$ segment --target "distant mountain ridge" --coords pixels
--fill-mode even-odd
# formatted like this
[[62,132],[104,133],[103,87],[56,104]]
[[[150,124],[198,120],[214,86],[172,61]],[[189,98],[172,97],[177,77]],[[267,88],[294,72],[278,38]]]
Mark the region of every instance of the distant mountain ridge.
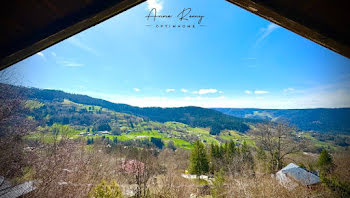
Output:
[[66,99],[79,104],[100,106],[118,112],[130,114],[147,118],[151,120],[160,122],[175,121],[190,125],[196,127],[204,127],[215,128],[218,133],[223,129],[236,130],[242,132],[249,130],[247,123],[254,123],[261,122],[260,120],[241,118],[236,117],[224,114],[215,110],[192,106],[186,107],[170,108],[150,107],[142,108],[124,104],[113,103],[102,99],[98,99],[83,95],[66,93],[62,91],[33,88],[22,87],[4,84],[0,86],[13,86],[10,88],[19,91],[25,99],[35,100],[47,102],[62,101]]
[[341,133],[350,134],[350,108],[328,108],[306,109],[267,109],[245,108],[212,108],[225,114],[243,118],[248,118],[261,119],[273,121],[285,120],[286,121],[302,130],[310,131],[310,130],[322,132]]

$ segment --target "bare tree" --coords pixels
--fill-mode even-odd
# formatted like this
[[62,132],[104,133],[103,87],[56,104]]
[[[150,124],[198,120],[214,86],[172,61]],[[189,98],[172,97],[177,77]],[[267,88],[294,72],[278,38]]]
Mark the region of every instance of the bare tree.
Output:
[[29,131],[33,129],[35,125],[34,121],[27,119],[24,113],[27,110],[25,106],[25,102],[24,98],[16,87],[4,83],[10,83],[13,81],[11,77],[12,73],[1,71],[0,74],[0,175],[5,177],[10,178],[16,177],[21,175],[26,162],[25,155],[23,148],[24,146],[22,137]]
[[295,130],[288,125],[284,123],[269,123],[267,124],[259,124],[253,129],[249,133],[253,135],[256,140],[256,144],[260,147],[268,152],[270,157],[270,170],[273,172],[278,170],[282,168],[283,164],[282,163],[284,158],[289,154],[294,153],[299,151],[303,148],[303,144],[301,140],[294,139],[292,132]]

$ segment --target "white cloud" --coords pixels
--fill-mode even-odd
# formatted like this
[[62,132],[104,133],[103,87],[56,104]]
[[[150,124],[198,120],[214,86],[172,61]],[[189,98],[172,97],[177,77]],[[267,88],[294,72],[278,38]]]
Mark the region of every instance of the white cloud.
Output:
[[[74,89],[61,89],[64,91],[72,93],[77,93],[97,98],[101,98],[109,101],[143,107],[172,107],[193,106],[197,106],[209,108],[217,107],[232,108],[255,108],[278,109],[294,109],[317,108],[339,108],[350,107],[350,78],[342,81],[308,88],[303,90],[301,89],[294,90],[293,94],[284,94],[280,91],[280,95],[275,95],[271,94],[261,95],[245,95],[209,97],[211,95],[192,95],[192,97],[171,97],[147,96],[141,97],[136,95],[122,95],[110,93],[106,93],[83,90],[78,88]],[[251,91],[252,94],[255,92]]]
[[55,57],[56,57],[56,53],[55,52],[51,52],[51,55]]
[[40,52],[36,53],[36,54],[42,57],[44,57],[44,54],[41,52]]
[[93,54],[96,55],[98,55],[98,52],[84,43],[79,39],[77,38],[79,37],[76,36],[72,37],[68,39],[67,38],[67,42],[68,42],[73,45],[83,50]]
[[163,8],[163,1],[159,0],[147,0],[148,8],[149,10],[153,10],[151,9],[156,8],[157,12],[160,12]]
[[174,92],[176,90],[174,89],[166,89],[166,92]]
[[218,91],[218,93],[222,94],[224,92],[222,91]]
[[253,92],[249,90],[245,90],[244,93],[249,94],[251,94]]
[[195,94],[201,94],[199,95],[212,93],[216,93],[219,91],[216,89],[201,89],[197,91],[192,92]]
[[68,61],[67,60],[59,62],[60,63],[64,66],[69,67],[80,67],[84,66],[84,64],[78,63],[72,61]]
[[138,88],[134,88],[134,91],[139,92],[141,90]]
[[205,97],[201,96],[187,97],[160,97],[158,96],[142,97],[126,95],[110,94],[80,90],[77,89],[73,90],[62,90],[72,93],[77,93],[91,96],[92,97],[100,98],[114,102],[143,107],[170,107],[193,106],[197,106],[209,108],[217,107],[234,108],[256,108],[279,109],[292,109],[315,108],[331,108],[350,107],[350,88],[335,88],[334,85],[326,85],[328,86],[310,88],[304,92],[298,92],[298,94],[288,95],[283,95],[275,96],[267,95],[264,97],[259,96],[255,97],[241,96],[221,97]]
[[255,93],[253,94],[267,94],[270,92],[261,90],[257,90],[253,92]]
[[181,88],[181,92],[186,93],[188,92],[188,90],[183,88],[182,90]]
[[292,88],[285,88],[287,89],[283,89],[283,92],[287,93],[288,92],[292,92],[296,89]]
[[281,26],[279,26],[273,23],[271,23],[265,28],[261,28],[262,34],[256,42],[256,45],[268,36],[273,32]]
[[247,58],[243,58],[243,60],[248,60],[246,61],[252,60],[256,60],[256,58],[254,57],[249,57]]

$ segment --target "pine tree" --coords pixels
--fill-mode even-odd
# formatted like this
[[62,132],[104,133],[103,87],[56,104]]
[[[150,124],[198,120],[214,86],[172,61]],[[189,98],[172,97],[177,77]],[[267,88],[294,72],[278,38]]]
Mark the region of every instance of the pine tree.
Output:
[[226,152],[227,156],[229,159],[233,157],[234,157],[235,153],[236,155],[238,151],[235,145],[234,141],[231,140],[231,141],[225,144],[226,146]]
[[332,157],[328,152],[328,151],[324,149],[322,151],[318,160],[318,166],[322,175],[326,175],[330,174],[333,170],[334,169],[334,165]]
[[191,174],[194,174],[199,175],[207,173],[209,170],[209,165],[206,150],[204,144],[198,140],[194,143],[194,147],[192,150],[190,158],[190,166],[189,170]]

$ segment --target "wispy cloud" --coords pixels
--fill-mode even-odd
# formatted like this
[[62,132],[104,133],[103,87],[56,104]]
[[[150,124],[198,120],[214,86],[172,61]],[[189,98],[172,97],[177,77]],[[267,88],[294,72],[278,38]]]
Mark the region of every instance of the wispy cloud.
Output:
[[156,8],[157,12],[160,12],[163,8],[163,1],[159,0],[147,0],[147,2],[148,6],[147,6],[149,10],[153,10],[151,9]]
[[134,91],[139,92],[141,90],[138,88],[134,88]]
[[255,89],[254,94],[268,94],[269,92],[268,91],[260,90],[256,90]]
[[283,89],[283,92],[287,93],[288,92],[292,92],[296,89],[292,88],[285,88],[287,89]]
[[262,34],[258,39],[255,44],[256,45],[257,45],[263,40],[267,37],[273,32],[281,26],[279,26],[273,23],[271,23],[265,28],[261,28]]
[[46,56],[41,52],[39,52],[37,53],[36,54],[44,58]]
[[252,94],[252,91],[248,90],[245,90],[244,93],[248,94]]
[[75,37],[72,37],[67,40],[70,44],[71,44],[83,50],[93,54],[95,55],[99,55],[99,53],[94,49],[90,47],[86,44],[82,42],[79,38]]
[[176,90],[174,89],[167,89],[164,91],[169,92],[174,92]]
[[57,56],[55,52],[51,52],[51,55],[55,57]]
[[193,91],[194,94],[201,94],[199,95],[212,93],[216,93],[219,91],[216,89],[209,88],[211,89],[201,89],[197,91]]
[[84,64],[78,63],[71,61],[70,61],[64,60],[66,61],[62,61],[58,62],[60,63],[64,66],[69,67],[80,67],[84,66]]
[[183,88],[182,90],[181,88],[181,92],[186,93],[188,92],[188,90]]
[[250,57],[246,58],[243,58],[243,60],[248,61],[252,60],[256,60],[256,58],[254,57]]

